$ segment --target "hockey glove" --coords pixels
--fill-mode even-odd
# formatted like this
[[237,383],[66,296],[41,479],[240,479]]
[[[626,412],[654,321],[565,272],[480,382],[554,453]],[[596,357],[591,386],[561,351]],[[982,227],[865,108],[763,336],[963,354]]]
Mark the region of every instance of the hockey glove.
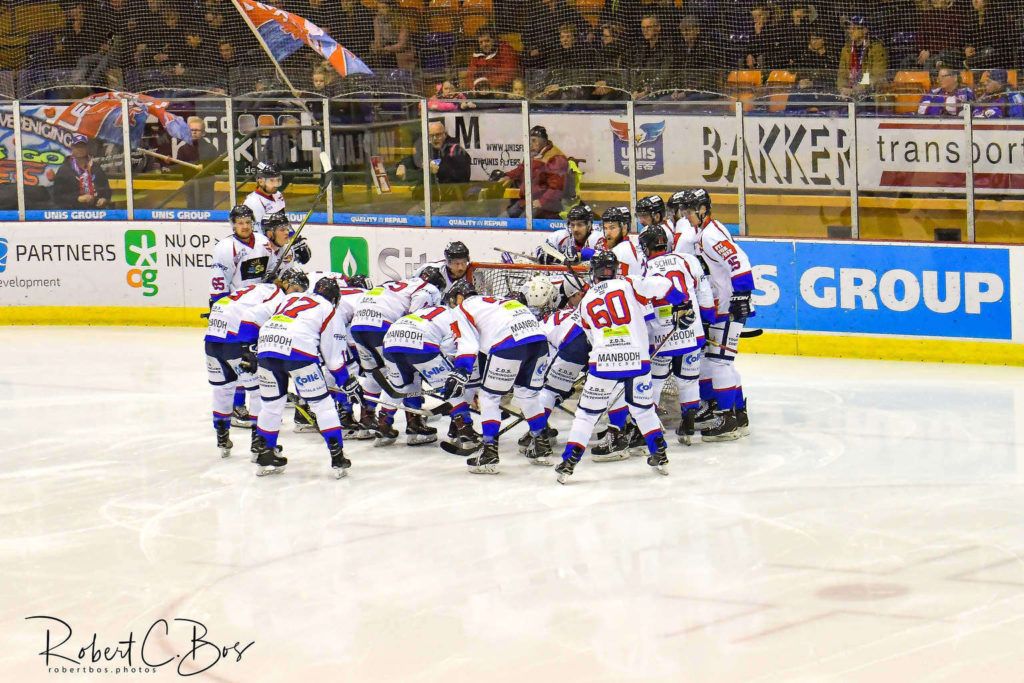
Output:
[[448,377],[441,393],[441,397],[446,401],[452,398],[463,394],[469,379],[468,374],[461,368],[455,368]]
[[241,360],[239,364],[239,368],[246,373],[255,373],[257,370],[257,363],[256,344],[243,344],[241,354]]
[[357,378],[350,376],[349,378],[342,387],[342,391],[348,400],[351,406],[358,404],[364,404],[364,400],[362,388],[357,379]]
[[305,238],[299,237],[294,243],[292,249],[295,259],[298,263],[304,264],[308,263],[311,257],[311,250]]
[[696,312],[694,311],[692,301],[685,301],[684,303],[674,306],[672,311],[675,324],[678,329],[688,329],[696,320]]
[[730,302],[729,312],[732,319],[737,322],[745,322],[751,312],[751,291],[738,291],[733,293]]

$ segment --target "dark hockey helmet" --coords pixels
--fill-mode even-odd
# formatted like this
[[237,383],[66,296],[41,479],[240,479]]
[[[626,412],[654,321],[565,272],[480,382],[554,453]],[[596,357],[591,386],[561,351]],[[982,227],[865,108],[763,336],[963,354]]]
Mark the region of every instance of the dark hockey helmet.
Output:
[[444,293],[443,298],[446,305],[453,307],[457,305],[459,296],[466,298],[477,295],[477,292],[472,284],[465,280],[458,280]]
[[346,280],[349,287],[357,288],[367,290],[372,288],[372,284],[368,276],[358,274],[348,277]]
[[256,169],[256,179],[277,178],[282,176],[280,169],[276,164],[269,162],[258,162]]
[[661,226],[653,225],[642,232],[639,237],[639,243],[644,254],[649,257],[651,254],[660,253],[668,252],[668,235]]
[[254,221],[255,219],[254,213],[250,207],[244,204],[239,204],[232,208],[229,214],[229,220],[232,224],[241,218],[247,218]]
[[685,201],[688,191],[684,190],[680,190],[671,195],[667,203],[668,208],[674,211],[678,211],[684,208]]
[[277,278],[283,289],[290,285],[295,285],[306,291],[309,287],[309,279],[307,274],[303,271],[297,268],[293,268],[285,271]]
[[435,286],[439,291],[443,293],[447,287],[447,282],[444,276],[437,267],[431,266],[427,266],[420,272],[419,277],[426,282]]
[[638,200],[636,204],[636,215],[648,215],[653,216],[656,214],[663,218],[665,215],[666,207],[664,202],[659,195],[649,195]]
[[567,222],[579,221],[583,221],[588,223],[592,223],[594,218],[594,213],[590,206],[584,203],[580,203],[570,209],[567,215]]
[[337,305],[340,299],[340,287],[338,281],[333,277],[323,277],[314,285],[313,293],[323,297],[333,305]]
[[610,207],[605,210],[602,215],[602,222],[614,222],[625,223],[628,227],[631,217],[628,208],[619,206],[621,207]]
[[549,140],[548,133],[545,127],[540,125],[536,125],[531,128],[529,133],[530,137],[536,137],[540,138],[544,140]]
[[291,227],[291,223],[284,211],[280,211],[267,215],[262,222],[262,229],[265,233],[280,227],[287,227],[290,231]]
[[444,252],[445,259],[449,261],[459,259],[464,259],[469,260],[470,254],[467,246],[461,241],[455,241],[448,244],[445,249]]
[[700,187],[686,192],[683,201],[683,208],[694,211],[700,214],[702,207],[706,213],[710,213],[712,205],[710,197],[706,191]]
[[613,252],[609,251],[602,251],[596,253],[590,261],[590,271],[592,282],[597,283],[606,280],[613,279],[619,274],[619,263],[617,258]]

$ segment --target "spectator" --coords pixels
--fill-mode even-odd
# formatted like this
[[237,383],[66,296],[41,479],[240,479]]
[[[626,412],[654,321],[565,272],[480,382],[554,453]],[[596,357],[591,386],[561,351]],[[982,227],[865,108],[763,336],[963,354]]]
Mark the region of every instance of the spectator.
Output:
[[695,16],[689,15],[682,18],[679,25],[679,40],[676,42],[672,65],[673,69],[682,72],[678,75],[676,83],[682,88],[690,90],[711,90],[717,78],[715,71],[723,67],[718,49],[702,31],[700,20]]
[[98,51],[100,46],[99,36],[100,30],[91,17],[87,16],[84,3],[76,2],[66,11],[68,21],[63,31],[57,36],[54,47],[54,54],[57,59],[57,64],[63,68],[72,68],[83,58]]
[[158,34],[150,37],[151,57],[150,65],[163,68],[179,62],[182,58],[185,43],[184,30],[180,23],[180,17],[177,10],[170,9],[163,12],[163,22],[158,30]]
[[529,0],[527,7],[527,25],[524,34],[524,64],[527,69],[541,69],[556,66],[552,58],[552,54],[558,45],[557,34],[550,29],[563,23],[573,24],[580,32],[586,24],[579,13],[564,0]]
[[1013,33],[1008,13],[992,0],[972,0],[966,30],[966,41],[963,54],[965,67],[969,69],[990,69],[1007,65],[1010,61],[1011,49],[1008,39]]
[[428,109],[432,111],[448,112],[471,109],[475,109],[476,105],[472,102],[467,100],[465,94],[461,93],[456,90],[454,84],[449,80],[447,80],[437,86],[435,95],[428,100]]
[[518,73],[519,65],[517,56],[513,48],[505,42],[497,39],[493,27],[485,26],[477,34],[478,51],[472,55],[465,75],[464,82],[467,88],[478,89],[474,85],[479,78],[486,78],[491,88],[498,91],[506,90]]
[[590,99],[601,100],[617,100],[626,98],[627,94],[624,89],[628,80],[629,57],[622,41],[621,28],[618,24],[611,23],[602,25],[600,43],[595,58],[600,71],[590,95]]
[[953,66],[958,68],[962,66],[962,53],[964,42],[964,32],[967,20],[960,4],[954,0],[926,0],[926,6],[920,16],[918,30],[918,42],[920,49],[917,67],[930,70],[945,65]]
[[[563,207],[563,200],[567,198],[569,163],[565,154],[549,140],[546,129],[542,126],[534,126],[530,132],[531,172],[531,186],[533,198],[533,214],[534,218],[551,219],[558,218]],[[525,190],[522,186],[525,167],[521,164],[505,174],[502,182],[506,187],[513,184],[520,185],[520,197],[509,206],[508,215],[512,217],[522,216],[525,212]]]
[[411,70],[415,67],[415,55],[412,45],[412,38],[407,21],[400,16],[394,0],[378,0],[377,11],[373,21],[373,41],[370,47],[372,63],[378,68],[388,70],[397,68]]
[[108,179],[100,164],[91,158],[89,152],[89,140],[85,135],[75,134],[71,142],[71,156],[65,160],[58,170],[53,183],[53,203],[58,208],[82,209],[87,208],[108,208],[112,194]]
[[334,72],[333,68],[326,68],[322,65],[318,65],[312,70],[311,83],[312,91],[322,97],[331,97],[337,94],[334,82]]
[[117,61],[117,50],[115,46],[116,36],[110,35],[100,42],[96,51],[77,60],[74,78],[81,83],[91,84],[105,83],[106,75],[109,70],[114,68]]
[[888,66],[888,56],[885,47],[878,41],[870,40],[866,18],[854,15],[850,20],[848,28],[848,40],[841,53],[837,75],[836,84],[841,94],[848,96],[859,95],[884,83]]
[[823,32],[816,30],[811,30],[808,35],[806,46],[797,63],[798,88],[804,89],[827,90],[834,81],[832,74],[836,73],[838,66],[837,58],[828,48]]
[[918,114],[928,116],[961,116],[963,104],[974,101],[973,92],[969,88],[961,87],[959,79],[959,70],[947,67],[942,67],[938,70],[937,79],[939,85],[923,96],[918,109]]
[[976,101],[976,105],[973,109],[972,114],[975,118],[1007,118],[1010,100],[1006,91],[1008,77],[1006,69],[991,69],[984,74],[981,81],[982,91]]
[[748,52],[744,59],[744,68],[752,70],[761,70],[774,68],[778,60],[777,55],[780,45],[778,34],[771,22],[771,15],[767,6],[759,3],[750,10],[751,28],[749,34]]
[[[428,141],[431,158],[428,162],[428,167],[432,176],[432,196],[435,201],[459,201],[464,197],[465,185],[470,180],[472,161],[468,153],[448,134],[442,121],[431,121],[428,126]],[[418,184],[423,182],[423,175],[421,157],[421,141],[416,139],[413,154],[401,160],[395,171],[398,179]]]
[[526,84],[523,78],[518,77],[513,79],[510,94],[511,98],[520,100],[527,99],[527,95]]
[[587,94],[581,85],[593,81],[593,74],[581,73],[590,65],[594,64],[596,57],[592,51],[578,41],[577,28],[574,24],[566,22],[558,26],[558,46],[551,55],[551,63],[553,67],[548,70],[549,82],[541,93],[541,98],[548,99],[579,100],[585,99]]
[[640,72],[636,75],[639,80],[640,87],[634,94],[634,98],[638,99],[659,88],[664,77],[664,72],[671,67],[672,59],[672,52],[669,46],[662,40],[661,31],[661,23],[656,14],[651,13],[643,17],[640,24],[641,28],[642,40],[636,52],[634,67]]
[[[214,63],[213,46],[205,38],[202,31],[196,25],[185,29],[183,44],[177,56],[177,62],[184,74],[188,75],[190,81],[207,80],[212,73],[212,67]],[[201,80],[200,74],[207,76]]]
[[810,8],[804,4],[795,4],[790,8],[788,20],[781,32],[782,36],[777,66],[779,68],[794,72],[799,68],[801,56],[803,56],[809,41],[811,18]]
[[870,2],[858,3],[857,11],[852,14],[870,17],[870,24],[874,29],[875,37],[886,45],[890,45],[895,35],[899,33],[913,33],[917,30],[919,17],[919,0],[870,0]]
[[374,21],[372,11],[359,0],[341,0],[340,7],[335,10],[339,22],[344,28],[340,35],[331,35],[335,39],[361,59],[368,59],[371,52],[370,47],[372,42]]

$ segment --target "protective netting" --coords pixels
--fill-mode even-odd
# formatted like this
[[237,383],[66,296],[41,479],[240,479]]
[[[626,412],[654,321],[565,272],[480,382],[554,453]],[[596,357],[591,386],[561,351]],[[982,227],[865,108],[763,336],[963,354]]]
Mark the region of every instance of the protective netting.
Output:
[[[270,4],[313,22],[374,72],[343,75],[306,46],[282,59],[282,77],[231,0],[3,0],[0,4],[0,95],[27,97],[78,86],[144,92],[195,89],[240,95],[298,90],[334,95],[381,92],[429,95],[447,79],[460,91],[482,96],[520,96],[557,100],[618,100],[633,97],[678,99],[706,93],[756,97],[780,91],[862,96],[891,93],[895,86],[936,87],[939,68],[965,70],[964,86],[987,70],[1024,67],[1024,0],[768,0],[278,0]],[[1007,87],[1016,88],[1016,73],[1009,73]]]

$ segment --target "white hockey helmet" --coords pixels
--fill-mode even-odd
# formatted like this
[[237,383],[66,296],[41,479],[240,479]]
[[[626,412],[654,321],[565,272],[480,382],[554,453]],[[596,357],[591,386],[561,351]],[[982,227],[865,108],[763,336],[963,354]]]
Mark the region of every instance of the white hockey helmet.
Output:
[[547,277],[542,275],[536,275],[528,281],[522,291],[525,297],[527,306],[537,309],[548,309],[554,305],[557,295],[557,291],[555,287]]

